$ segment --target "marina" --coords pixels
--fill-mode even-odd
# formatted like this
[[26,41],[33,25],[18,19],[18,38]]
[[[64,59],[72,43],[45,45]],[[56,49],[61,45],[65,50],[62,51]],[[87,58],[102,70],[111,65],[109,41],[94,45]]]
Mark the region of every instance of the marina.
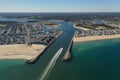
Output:
[[63,0],[0,0],[0,80],[120,80],[120,0]]
[[[0,60],[0,80],[16,80],[17,78],[18,80],[77,80],[80,79],[80,80],[88,80],[88,79],[91,79],[91,80],[106,80],[106,79],[112,80],[112,77],[116,77],[116,79],[119,79],[118,75],[115,75],[113,74],[115,72],[116,74],[118,74],[119,70],[118,64],[114,64],[116,62],[119,63],[119,44],[120,44],[119,39],[115,39],[115,37],[114,36],[112,40],[102,40],[102,38],[94,41],[79,43],[79,41],[82,39],[78,40],[78,42],[74,42],[74,39],[76,37],[76,35],[74,36],[75,31],[78,31],[79,30],[73,27],[73,25],[74,23],[71,22],[58,22],[60,23],[60,26],[56,28],[61,32],[58,32],[58,34],[55,33],[55,36],[54,33],[49,33],[51,35],[53,34],[55,38],[52,39],[51,43],[48,43],[48,47],[40,54],[26,63],[26,60],[22,59],[19,60],[19,59],[12,60],[12,59]],[[92,31],[86,31],[82,33],[86,33],[82,37],[87,37],[87,40],[92,39],[90,38],[88,39],[89,35],[91,38],[92,36],[97,35],[97,36],[100,36],[103,35],[105,33],[101,34],[101,31],[96,32],[96,31],[93,31],[93,34]],[[108,37],[108,39],[112,39],[109,37],[108,36],[110,36],[109,33],[110,32],[110,34],[113,34],[115,35],[118,34],[119,30],[116,33],[117,29],[115,31],[108,30],[105,36],[107,36]],[[51,30],[47,30],[45,29],[45,25],[40,28],[43,28],[43,30],[45,30],[45,34],[47,31],[51,31]],[[115,69],[111,67],[113,64],[116,66],[116,70]],[[81,34],[81,32],[82,30],[80,30],[79,34]],[[112,59],[113,63],[108,62],[111,61]],[[33,36],[33,33],[31,33],[31,36]],[[116,38],[120,38],[117,35]],[[10,31],[15,32],[10,29]],[[101,37],[105,39],[104,36]],[[81,37],[77,35],[77,37]],[[7,33],[8,35],[10,32]],[[30,63],[30,64],[27,64],[27,63]],[[108,76],[111,76],[110,78]],[[34,31],[34,29],[32,29]],[[100,40],[99,42],[98,40]],[[116,51],[115,53],[114,51]],[[108,68],[110,66],[110,68]],[[100,76],[101,78],[99,78]],[[27,41],[24,41],[27,42]],[[15,74],[12,74],[15,73]]]
[[[66,22],[62,22],[61,24],[62,24],[59,28],[59,29],[64,31],[62,35],[54,42],[50,46],[39,59],[36,63],[30,66],[31,65],[26,64],[24,60],[19,60],[18,62],[18,66],[17,64],[12,66],[8,68],[5,68],[0,71],[0,79],[5,80],[9,78],[9,80],[14,80],[18,79],[23,80],[32,80],[37,79],[38,75],[39,76],[50,60],[54,55],[57,51],[57,50],[61,48],[61,46],[63,46],[63,50],[61,54],[56,62],[56,64],[59,60],[59,62],[63,62],[62,59],[62,58],[66,51],[68,47],[70,42],[74,35],[74,30],[75,30],[70,23]],[[8,63],[6,59],[5,61],[6,65],[8,64],[12,64],[12,62],[15,63],[13,62],[17,60],[15,60],[10,62],[8,60]],[[14,74],[14,75],[10,73],[14,73],[17,72],[17,74]],[[68,37],[68,34],[72,34],[70,35]],[[24,75],[22,75],[23,73],[24,71]],[[2,62],[2,61],[0,62],[1,64]],[[9,72],[9,73],[6,72],[10,71]],[[7,77],[4,76],[8,75],[7,76]],[[52,53],[51,51],[52,49]],[[33,70],[34,69],[36,70]]]

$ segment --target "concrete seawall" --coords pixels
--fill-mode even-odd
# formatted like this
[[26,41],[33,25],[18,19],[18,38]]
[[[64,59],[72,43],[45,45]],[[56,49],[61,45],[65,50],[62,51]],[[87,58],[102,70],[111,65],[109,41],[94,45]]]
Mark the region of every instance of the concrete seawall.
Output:
[[54,38],[48,45],[45,49],[46,50],[42,50],[44,51],[40,53],[41,54],[37,56],[37,57],[30,60],[27,60],[26,63],[31,64],[35,64],[43,54],[44,52],[45,54],[45,52],[51,45],[54,41],[62,35],[63,31],[62,30],[59,34],[54,37]]
[[73,44],[73,40],[71,40],[71,41],[65,54],[62,59],[62,61],[70,61],[72,59],[72,55],[71,52]]

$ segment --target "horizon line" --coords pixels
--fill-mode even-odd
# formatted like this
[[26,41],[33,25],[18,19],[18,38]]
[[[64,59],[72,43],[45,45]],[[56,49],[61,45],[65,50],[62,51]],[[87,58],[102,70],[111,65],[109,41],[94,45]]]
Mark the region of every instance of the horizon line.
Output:
[[101,12],[103,11],[99,12],[98,11],[94,12],[90,11],[91,12],[0,12],[1,13],[120,13],[119,11],[117,12],[111,12],[109,11],[107,12],[108,11],[104,12],[106,11]]

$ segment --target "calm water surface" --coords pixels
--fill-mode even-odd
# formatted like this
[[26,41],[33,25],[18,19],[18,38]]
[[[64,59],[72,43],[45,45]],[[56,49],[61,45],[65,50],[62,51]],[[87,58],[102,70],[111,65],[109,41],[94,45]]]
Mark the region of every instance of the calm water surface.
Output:
[[67,23],[63,22],[61,27],[59,28],[65,32],[52,44],[42,56],[36,64],[32,65],[30,65],[26,64],[24,60],[0,60],[0,80],[36,80],[37,78],[41,73],[44,68],[45,68],[49,61],[57,51],[59,48],[63,47],[64,49],[62,53],[57,61],[55,66],[49,76],[47,80],[120,80],[120,39],[109,40],[95,41],[80,43],[75,43],[73,46],[72,51],[73,59],[69,62],[62,62],[61,60],[65,52],[74,33],[74,29],[70,23]]
[[73,59],[72,61],[66,63],[60,62],[57,63],[55,67],[48,80],[120,80],[120,39],[113,39],[115,40],[110,40],[96,41],[81,43],[75,43],[72,49]]

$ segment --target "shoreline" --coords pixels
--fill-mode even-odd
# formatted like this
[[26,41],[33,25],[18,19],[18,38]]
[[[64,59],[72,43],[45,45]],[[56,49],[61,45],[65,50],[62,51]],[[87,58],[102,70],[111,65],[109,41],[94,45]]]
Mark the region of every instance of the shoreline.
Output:
[[76,22],[73,26],[74,28],[79,29],[86,31],[91,30],[86,28],[76,26]]
[[62,35],[63,31],[62,31],[57,35],[56,35],[54,39],[50,42],[42,52],[37,56],[36,57],[26,61],[26,63],[31,64],[35,64],[43,54],[52,44],[53,43]]
[[116,39],[120,38],[120,34],[116,34],[114,35],[110,35],[98,36],[92,36],[80,37],[75,38],[77,37],[75,37],[73,38],[73,42],[83,42],[92,41],[103,40]]
[[60,33],[56,35],[54,39],[46,46],[47,45],[37,44],[28,45],[26,44],[16,44],[4,45],[0,45],[0,60],[26,60],[28,64],[29,63],[33,63],[37,61],[37,58],[41,56],[52,43],[58,38],[59,38],[59,37],[63,32],[62,30]]
[[41,54],[41,52],[45,50],[46,46],[44,45],[34,44],[30,46],[29,46],[25,44],[15,44],[11,45],[0,45],[0,60],[6,60],[6,59],[10,60],[8,59],[13,60],[17,60],[15,59],[24,60],[28,60],[32,59],[36,57],[40,54]]

